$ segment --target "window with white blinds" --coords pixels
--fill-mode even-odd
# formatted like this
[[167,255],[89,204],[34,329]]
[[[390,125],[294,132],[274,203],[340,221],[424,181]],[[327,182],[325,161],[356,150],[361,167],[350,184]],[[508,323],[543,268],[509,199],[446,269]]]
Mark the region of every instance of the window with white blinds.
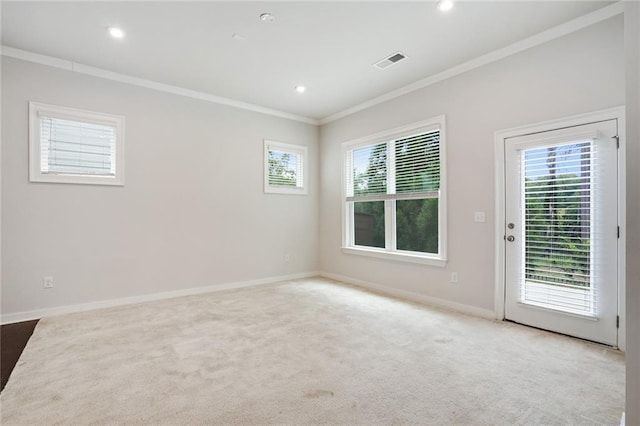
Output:
[[388,137],[380,141],[385,135],[376,135],[377,141],[359,141],[345,144],[344,246],[347,252],[358,254],[389,255],[393,258],[427,263],[431,260],[445,261],[445,228],[444,155],[444,116],[431,120],[388,132]]
[[594,181],[597,157],[593,141],[588,140],[562,145],[523,150],[522,161],[524,208],[522,213],[524,221],[525,258],[521,294],[522,302],[551,307],[565,311],[583,314],[596,314],[596,295],[592,287],[592,277],[593,267],[591,262],[594,243],[593,200]]
[[307,194],[307,185],[306,181],[307,171],[307,147],[264,140],[264,189],[265,193],[293,194]]
[[91,184],[124,185],[123,152],[123,117],[31,102],[30,107],[30,181],[37,182],[72,183]]

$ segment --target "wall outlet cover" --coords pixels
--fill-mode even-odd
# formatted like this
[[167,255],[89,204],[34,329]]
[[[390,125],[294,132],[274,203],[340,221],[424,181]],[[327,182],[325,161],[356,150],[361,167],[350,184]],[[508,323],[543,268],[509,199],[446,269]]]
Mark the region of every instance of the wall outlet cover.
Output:
[[54,286],[54,284],[53,277],[47,276],[49,277],[43,277],[43,288],[47,289],[55,287]]

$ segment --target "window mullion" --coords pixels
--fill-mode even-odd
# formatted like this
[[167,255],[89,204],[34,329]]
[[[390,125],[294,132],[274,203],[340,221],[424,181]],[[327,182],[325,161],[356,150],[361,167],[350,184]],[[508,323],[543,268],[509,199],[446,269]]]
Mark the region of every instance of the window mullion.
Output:
[[355,208],[355,202],[348,202],[347,205],[346,217],[347,231],[347,240],[346,242],[347,246],[355,246],[355,214],[354,216]]
[[394,140],[387,143],[387,194],[396,194],[396,178],[395,180],[396,173],[395,169],[396,165],[395,146]]
[[388,200],[389,208],[388,213],[389,221],[391,224],[389,231],[387,235],[388,240],[390,243],[390,251],[397,251],[397,238],[396,215],[396,199],[391,199],[393,200]]
[[346,158],[345,181],[345,194],[347,197],[354,196],[354,187],[353,164],[353,150],[348,150],[346,153]]
[[[395,206],[396,202],[392,199],[388,200],[385,200],[385,248],[389,251],[396,251],[396,233]],[[395,150],[395,142],[390,140],[387,144],[387,194],[396,194],[395,169],[396,165]]]

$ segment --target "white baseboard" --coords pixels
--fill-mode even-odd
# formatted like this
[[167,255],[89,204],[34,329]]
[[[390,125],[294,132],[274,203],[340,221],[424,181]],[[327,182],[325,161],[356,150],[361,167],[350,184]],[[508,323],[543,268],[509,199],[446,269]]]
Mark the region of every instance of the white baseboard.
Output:
[[389,295],[436,307],[443,308],[491,320],[495,319],[495,315],[494,311],[476,307],[447,300],[424,295],[413,292],[398,289],[357,279],[324,271],[320,271],[319,275],[326,278],[350,284]]
[[6,314],[1,315],[1,324],[8,324],[53,316],[132,304],[192,295],[256,286],[292,280],[319,276],[346,283],[392,296],[398,297],[428,305],[447,309],[488,319],[494,319],[495,315],[493,311],[429,296],[390,287],[324,271],[320,272],[315,271],[239,282],[224,283],[215,285],[141,295],[80,304],[63,306]]
[[199,294],[234,289],[249,287],[318,276],[319,272],[307,272],[302,273],[238,282],[224,283],[215,285],[141,295],[93,302],[40,309],[7,314],[1,315],[1,324],[7,324],[65,314],[88,311],[105,308],[132,304]]

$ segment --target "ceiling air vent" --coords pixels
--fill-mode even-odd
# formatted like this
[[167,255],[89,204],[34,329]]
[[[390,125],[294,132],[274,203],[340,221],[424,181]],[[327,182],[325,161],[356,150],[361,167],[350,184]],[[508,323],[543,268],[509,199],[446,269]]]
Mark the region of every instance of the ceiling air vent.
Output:
[[380,69],[384,69],[389,67],[405,59],[406,59],[406,55],[400,52],[396,52],[374,64],[375,67]]

